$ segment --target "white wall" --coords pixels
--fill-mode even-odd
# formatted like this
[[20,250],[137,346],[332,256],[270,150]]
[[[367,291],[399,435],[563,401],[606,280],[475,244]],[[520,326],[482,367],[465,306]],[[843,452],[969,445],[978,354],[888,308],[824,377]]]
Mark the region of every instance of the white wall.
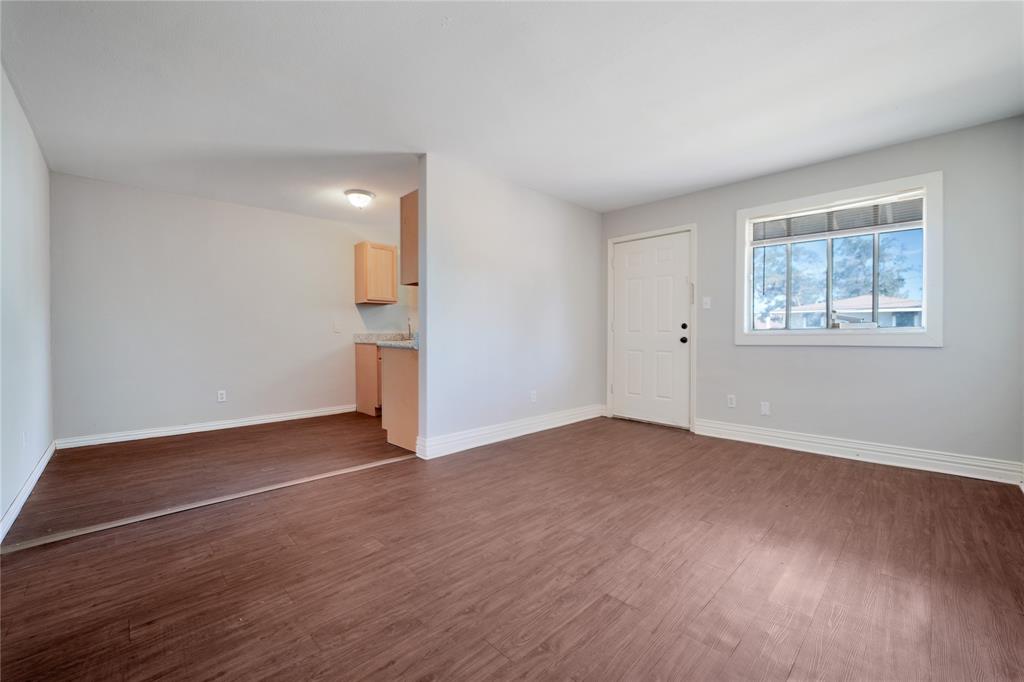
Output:
[[18,510],[11,507],[15,501],[22,503],[34,480],[29,480],[53,441],[50,306],[50,260],[49,171],[33,132],[7,76],[2,74],[2,138],[0,142],[2,198],[2,265],[2,301],[0,305],[2,392],[0,403],[2,410],[2,441],[0,453],[0,505],[4,514],[4,530]]
[[[601,222],[598,214],[510,183],[452,159],[428,154],[426,158],[425,246],[426,271],[423,283],[423,345],[420,364],[425,363],[426,386],[420,389],[427,413],[421,416],[421,435],[430,438],[604,402],[604,296]],[[537,390],[537,402],[530,402],[530,390]]]
[[[356,306],[353,302],[353,244],[364,239],[398,243],[398,214],[393,229],[356,228],[332,221],[135,188],[60,174],[52,174],[53,314],[56,433],[62,438],[274,414],[355,403],[353,332],[406,330],[407,306]],[[228,403],[216,403],[218,389],[227,389]]]
[[[705,419],[1007,460],[1019,460],[1022,455],[1022,266],[1022,142],[1024,118],[1016,118],[606,214],[603,218],[606,238],[694,222],[699,228],[699,296],[711,296],[713,308],[698,311],[697,416]],[[735,275],[735,220],[739,209],[936,170],[944,171],[945,320],[943,348],[740,347],[733,342]],[[759,417],[758,402],[765,399],[772,403],[772,416]],[[737,409],[727,409],[725,396],[731,392],[739,397]]]

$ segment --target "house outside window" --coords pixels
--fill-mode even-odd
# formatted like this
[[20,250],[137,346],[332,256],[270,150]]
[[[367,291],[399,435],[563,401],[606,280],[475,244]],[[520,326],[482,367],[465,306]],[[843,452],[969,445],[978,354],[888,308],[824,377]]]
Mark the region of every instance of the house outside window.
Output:
[[941,173],[931,173],[847,190],[738,211],[737,215],[738,271],[736,344],[744,345],[818,345],[941,346],[941,311],[942,228]]

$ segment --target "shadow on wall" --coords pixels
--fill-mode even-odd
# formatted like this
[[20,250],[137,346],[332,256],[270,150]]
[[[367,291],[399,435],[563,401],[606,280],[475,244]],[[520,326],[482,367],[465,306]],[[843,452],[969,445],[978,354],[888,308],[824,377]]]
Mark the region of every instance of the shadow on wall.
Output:
[[412,286],[399,286],[399,303],[387,305],[373,304],[355,304],[367,332],[405,332],[418,330],[418,287]]

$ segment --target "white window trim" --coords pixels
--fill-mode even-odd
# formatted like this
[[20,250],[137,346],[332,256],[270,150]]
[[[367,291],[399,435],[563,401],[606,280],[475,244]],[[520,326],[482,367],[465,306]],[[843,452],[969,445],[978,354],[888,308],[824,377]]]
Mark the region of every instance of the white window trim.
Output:
[[[942,172],[938,171],[744,209],[737,212],[735,331],[735,345],[877,346],[920,347],[941,347],[943,343],[942,253],[943,225]],[[922,328],[829,329],[825,330],[751,330],[751,292],[752,270],[751,261],[747,256],[751,247],[753,222],[767,217],[813,210],[825,210],[860,200],[893,195],[919,189],[924,189],[924,286]]]

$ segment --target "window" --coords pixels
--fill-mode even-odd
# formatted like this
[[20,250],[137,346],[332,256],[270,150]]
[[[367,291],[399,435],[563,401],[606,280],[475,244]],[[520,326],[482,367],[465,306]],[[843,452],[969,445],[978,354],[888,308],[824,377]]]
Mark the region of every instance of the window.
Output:
[[738,211],[736,343],[766,345],[846,345],[941,346],[941,251],[942,235],[941,172]]

